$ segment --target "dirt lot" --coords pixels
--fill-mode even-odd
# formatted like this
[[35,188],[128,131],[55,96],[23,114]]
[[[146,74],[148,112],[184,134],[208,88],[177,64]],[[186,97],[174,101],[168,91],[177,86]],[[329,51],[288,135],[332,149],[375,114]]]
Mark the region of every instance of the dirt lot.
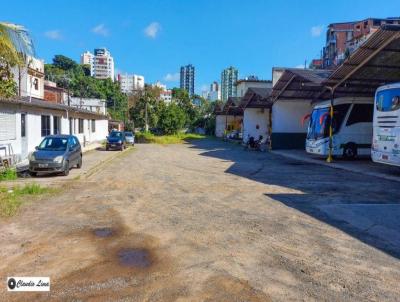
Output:
[[[400,205],[400,191],[398,183],[288,159],[272,154],[245,152],[239,147],[213,140],[200,140],[191,145],[139,145],[136,151],[123,154],[99,172],[84,180],[72,181],[60,195],[48,200],[35,201],[24,207],[18,216],[0,220],[0,279],[3,283],[0,287],[1,301],[302,301],[398,301],[400,294]],[[51,276],[51,293],[6,293],[6,276]]]

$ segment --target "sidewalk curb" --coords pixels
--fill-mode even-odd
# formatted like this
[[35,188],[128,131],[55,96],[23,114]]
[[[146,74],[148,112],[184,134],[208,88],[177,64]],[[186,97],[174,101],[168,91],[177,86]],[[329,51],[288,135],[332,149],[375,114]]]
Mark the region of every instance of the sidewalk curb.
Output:
[[400,178],[395,176],[387,175],[381,173],[373,172],[366,171],[352,167],[348,167],[334,163],[328,163],[324,161],[318,161],[311,159],[304,158],[299,156],[282,152],[272,150],[270,153],[284,157],[293,159],[305,162],[312,164],[320,165],[336,169],[347,171],[354,173],[356,173],[368,176],[376,177],[391,181],[398,182],[400,183]]

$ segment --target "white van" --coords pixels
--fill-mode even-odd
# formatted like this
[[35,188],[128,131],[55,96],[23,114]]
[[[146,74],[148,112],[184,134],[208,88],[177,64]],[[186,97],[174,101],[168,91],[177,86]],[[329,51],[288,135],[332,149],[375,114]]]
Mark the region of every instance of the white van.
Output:
[[[333,108],[334,112],[333,125],[333,145],[332,156],[342,156],[349,159],[353,159],[359,155],[366,155],[370,156],[373,130],[372,128],[374,101],[370,98],[339,98],[334,100],[334,104]],[[310,116],[309,124],[306,142],[306,150],[308,153],[326,156],[329,154],[329,138],[330,116],[330,101],[324,101],[315,106]]]

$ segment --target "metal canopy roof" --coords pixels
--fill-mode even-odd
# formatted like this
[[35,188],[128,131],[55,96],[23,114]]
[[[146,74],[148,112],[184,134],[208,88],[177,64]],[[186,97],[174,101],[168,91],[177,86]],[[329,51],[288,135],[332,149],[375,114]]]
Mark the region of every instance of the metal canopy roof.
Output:
[[[328,87],[335,89],[335,95],[340,96],[374,96],[376,89],[380,86],[390,83],[400,81],[400,25],[384,25],[378,30],[346,60],[337,68],[323,84]],[[324,90],[320,96],[323,100],[331,97],[329,91]]]
[[307,99],[305,100],[314,99],[321,91],[323,86],[322,85],[323,81],[326,80],[332,71],[328,70],[299,69],[297,68],[287,68],[284,72],[275,85],[274,85],[272,93],[272,100],[275,101],[279,99],[285,100],[298,99]]
[[382,85],[395,82],[400,81],[400,25],[387,25],[382,26],[348,58],[338,67],[334,71],[324,70],[296,69],[290,68],[285,71],[273,88],[273,92],[272,96],[274,101],[296,99],[300,100],[304,99],[316,101],[331,98],[331,90],[335,90],[335,97],[350,96],[369,97],[373,97],[377,88]]
[[248,88],[245,94],[242,98],[242,104],[243,108],[271,108],[272,106],[271,98],[272,88],[257,88],[251,87],[249,88]]
[[215,114],[220,115],[243,115],[243,109],[240,97],[229,97],[225,104],[224,104],[223,108],[216,108],[215,113]]

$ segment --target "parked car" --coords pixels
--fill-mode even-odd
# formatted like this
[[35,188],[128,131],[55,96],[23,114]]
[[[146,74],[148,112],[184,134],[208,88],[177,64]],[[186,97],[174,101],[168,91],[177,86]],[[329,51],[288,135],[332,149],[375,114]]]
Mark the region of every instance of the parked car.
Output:
[[107,151],[111,149],[124,150],[126,147],[126,143],[125,136],[124,132],[120,131],[113,131],[107,136],[106,149]]
[[123,134],[125,135],[125,139],[126,143],[131,144],[133,146],[135,143],[135,135],[134,133],[130,131],[127,131]]
[[74,166],[78,168],[82,168],[82,150],[79,141],[75,136],[69,135],[51,135],[45,137],[33,153],[29,157],[29,171],[32,176],[36,176],[38,172],[53,173],[61,173],[66,177],[69,173],[70,169]]

